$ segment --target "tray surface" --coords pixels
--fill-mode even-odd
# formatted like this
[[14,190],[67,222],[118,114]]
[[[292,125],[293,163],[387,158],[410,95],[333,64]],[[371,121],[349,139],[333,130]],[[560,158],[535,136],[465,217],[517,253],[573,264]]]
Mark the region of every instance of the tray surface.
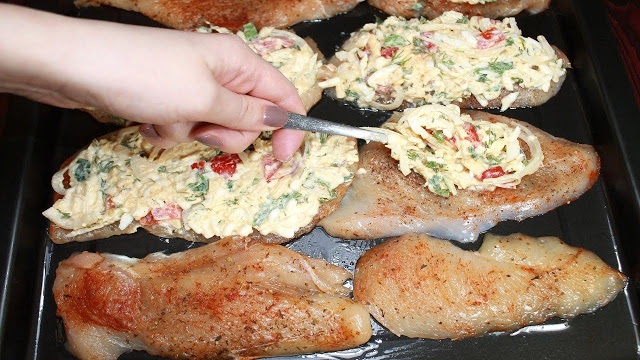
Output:
[[[456,341],[411,339],[394,335],[373,321],[374,335],[368,343],[357,348],[340,352],[287,357],[292,358],[350,359],[417,358],[437,359],[442,358],[475,359],[479,358],[532,359],[563,357],[589,359],[637,357],[640,346],[635,321],[635,295],[632,288],[627,288],[608,305],[592,314],[582,315],[572,319],[552,319],[544,324],[523,329],[511,334],[497,333]],[[46,196],[40,202],[32,230],[43,244],[35,298],[31,337],[27,345],[29,359],[74,359],[64,348],[64,330],[61,322],[55,315],[56,309],[51,290],[57,264],[74,253],[84,251],[110,252],[139,258],[156,251],[171,253],[203,245],[176,239],[158,238],[141,230],[135,234],[84,243],[53,245],[46,232],[46,221],[38,213],[47,207],[50,191],[38,190]],[[611,266],[624,272],[625,264],[618,251],[617,227],[613,219],[606,187],[601,179],[592,189],[576,201],[546,214],[520,222],[503,222],[489,231],[498,234],[520,232],[534,236],[558,236],[571,246],[578,246],[591,250]],[[581,88],[574,71],[570,70],[560,93],[543,106],[530,109],[507,110],[503,115],[526,121],[554,135],[581,143],[593,144],[590,119]],[[50,152],[41,160],[47,164],[37,169],[45,185],[61,163],[92,139],[113,130],[111,126],[97,123],[80,111],[57,110],[46,112],[48,122],[37,125],[37,132],[49,134]],[[365,4],[361,4],[355,10],[328,20],[298,24],[292,28],[300,35],[312,37],[326,57],[330,57],[348,36],[364,24],[386,15]],[[383,241],[346,241],[330,237],[320,227],[308,234],[285,245],[313,257],[319,257],[352,271],[359,256],[368,249]],[[390,113],[359,110],[324,97],[311,111],[309,115],[355,125],[379,125]],[[568,39],[561,25],[562,11],[554,8],[538,15],[523,15],[516,18],[525,36],[544,35],[550,42],[565,50]],[[78,11],[81,17],[150,25],[155,24],[141,15],[108,8],[91,8]],[[158,359],[143,352],[124,354],[120,359]],[[70,14],[77,12],[65,1],[59,8],[49,10]],[[478,249],[482,239],[474,244],[463,245],[468,249]]]

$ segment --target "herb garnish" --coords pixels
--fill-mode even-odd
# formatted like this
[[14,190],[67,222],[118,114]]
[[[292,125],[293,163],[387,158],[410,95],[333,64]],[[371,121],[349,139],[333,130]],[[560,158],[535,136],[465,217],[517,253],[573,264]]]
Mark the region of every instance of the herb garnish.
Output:
[[247,40],[250,41],[258,37],[258,32],[254,24],[252,23],[248,23],[243,26],[243,32]]
[[86,180],[90,174],[91,163],[86,159],[80,158],[77,161],[78,166],[76,169],[74,174],[75,178],[78,182],[82,182],[86,181]]

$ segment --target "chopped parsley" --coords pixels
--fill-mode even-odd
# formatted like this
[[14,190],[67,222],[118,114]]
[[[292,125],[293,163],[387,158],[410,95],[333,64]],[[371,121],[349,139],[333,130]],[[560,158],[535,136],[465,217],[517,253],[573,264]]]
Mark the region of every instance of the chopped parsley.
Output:
[[326,199],[328,200],[332,199],[336,197],[336,193],[335,192],[331,187],[329,183],[325,181],[320,179],[316,179],[315,182],[315,183],[320,185],[326,188],[327,192],[329,193],[330,199]]
[[56,209],[60,215],[62,219],[69,219],[71,217],[70,213],[64,212],[58,209]]
[[443,143],[444,141],[444,136],[442,132],[440,131],[433,131],[432,135],[434,136],[439,143]]
[[233,185],[234,185],[233,181],[228,181],[226,185],[228,186],[226,187],[230,190],[233,189]]
[[488,131],[489,139],[486,145],[487,148],[493,144],[497,139],[497,135],[490,129]]
[[512,77],[511,80],[515,82],[513,83],[519,84],[525,81],[522,78],[518,77]]
[[109,172],[118,165],[114,165],[114,161],[110,160],[104,160],[97,164],[97,169],[98,173],[109,173]]
[[412,7],[413,10],[417,12],[421,10],[424,6],[424,4],[420,2],[416,2],[418,3],[415,3]]
[[449,68],[451,68],[454,64],[453,60],[449,59],[447,59],[440,62]]
[[471,145],[469,148],[468,146],[468,150],[471,155],[473,159],[477,159],[479,156],[475,150]]
[[408,151],[407,156],[410,160],[416,160],[418,158],[418,154],[414,152],[409,152]]
[[112,114],[109,114],[109,118],[110,116],[113,121],[114,121],[116,125],[121,126],[125,126],[126,124],[126,119],[123,118]]
[[247,41],[250,41],[258,37],[258,32],[254,24],[252,23],[248,23],[243,26],[243,32]]
[[399,35],[395,34],[390,34],[386,36],[385,35],[384,43],[384,47],[402,46],[408,44],[407,40],[403,37]]
[[433,161],[428,161],[424,163],[426,167],[430,168],[436,172],[443,168],[446,165]]
[[90,174],[91,163],[86,159],[80,158],[77,161],[78,166],[77,167],[74,174],[75,179],[79,182],[83,182],[86,181]]
[[135,135],[127,139],[122,140],[120,143],[120,145],[130,149],[135,149],[135,145],[134,144],[138,138],[139,135]]
[[194,195],[200,196],[204,196],[208,192],[209,188],[209,182],[207,178],[203,175],[201,174],[197,174],[197,181],[193,183],[188,184],[188,187],[193,191]]
[[167,167],[165,166],[161,166],[157,168],[157,171],[161,173],[166,173],[167,171]]
[[501,163],[501,159],[495,157],[490,155],[487,155],[486,157],[487,163],[491,166],[498,165]]
[[258,226],[265,222],[272,211],[276,209],[284,209],[287,203],[292,199],[299,199],[302,195],[298,192],[294,192],[282,195],[276,199],[272,199],[268,202],[260,204],[260,209],[255,215],[253,221],[253,226]]
[[437,195],[445,197],[449,197],[450,193],[448,189],[449,188],[443,187],[441,185],[442,177],[438,175],[435,175],[429,179],[428,184],[430,190]]
[[469,23],[469,19],[466,15],[462,17],[456,21],[456,23],[467,24]]
[[414,50],[413,48],[413,53],[416,54],[425,53],[426,51],[424,48],[424,43],[417,37],[413,39],[413,44],[415,48]]
[[513,63],[511,62],[495,61],[497,62],[490,62],[489,65],[489,69],[497,73],[501,76],[502,76],[505,71],[508,70],[513,69]]
[[345,93],[347,97],[351,97],[357,100],[359,98],[359,94],[356,92],[346,88]]
[[513,45],[514,43],[514,42],[513,38],[509,38],[506,40],[506,44],[509,45]]

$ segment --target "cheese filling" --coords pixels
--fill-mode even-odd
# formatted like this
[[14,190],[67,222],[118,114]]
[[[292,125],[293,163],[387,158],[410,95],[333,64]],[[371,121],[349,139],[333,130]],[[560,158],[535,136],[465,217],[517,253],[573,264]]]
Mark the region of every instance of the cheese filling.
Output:
[[[318,55],[313,51],[306,41],[290,31],[281,30],[270,27],[263,28],[258,32],[254,25],[251,23],[244,25],[243,31],[238,31],[236,35],[240,37],[250,48],[264,59],[280,70],[283,75],[294,84],[299,94],[302,94],[310,89],[315,85],[317,73],[321,63],[317,58]],[[225,28],[210,25],[207,27],[201,27],[197,28],[197,32],[209,33],[213,32],[224,33],[233,33]]]
[[430,103],[448,103],[474,96],[482,106],[499,97],[504,90],[512,94],[502,102],[502,110],[511,106],[518,96],[516,84],[519,88],[549,91],[551,82],[558,82],[570,64],[564,64],[542,35],[536,40],[522,36],[514,18],[506,18],[501,21],[480,17],[468,17],[456,12],[450,11],[433,20],[413,19],[408,20],[392,16],[381,23],[366,24],[359,32],[353,32],[351,38],[335,56],[341,62],[336,66],[330,63],[327,70],[336,75],[318,84],[323,88],[335,88],[336,98],[358,103],[359,107],[368,107],[384,110],[397,109],[404,101],[418,106]]
[[[290,161],[283,163],[273,158],[270,134],[265,133],[253,143],[252,149],[239,154],[225,154],[196,142],[181,144],[166,150],[153,147],[140,136],[137,126],[120,130],[114,140],[99,139],[78,154],[69,165],[55,174],[52,180],[53,189],[65,196],[42,214],[60,227],[71,230],[70,237],[117,223],[122,231],[134,221],[144,225],[156,224],[176,229],[191,230],[208,238],[215,236],[250,235],[255,229],[262,234],[276,234],[290,239],[298,229],[309,224],[323,203],[336,197],[335,189],[342,184],[349,183],[354,175],[350,168],[358,161],[356,142],[348,138],[310,133],[305,136],[304,147]],[[65,185],[65,173],[69,182]]]
[[[387,123],[379,130],[390,134],[387,146],[391,151],[391,157],[399,161],[399,170],[406,176],[413,170],[427,180],[425,185],[431,192],[444,197],[457,194],[457,189],[484,190],[493,190],[497,187],[515,188],[524,176],[534,173],[542,165],[543,155],[538,139],[528,129],[519,126],[513,127],[503,123],[475,120],[467,114],[462,114],[456,105],[427,105],[420,107],[406,110],[398,122]],[[521,140],[528,148],[529,157],[521,145]]]

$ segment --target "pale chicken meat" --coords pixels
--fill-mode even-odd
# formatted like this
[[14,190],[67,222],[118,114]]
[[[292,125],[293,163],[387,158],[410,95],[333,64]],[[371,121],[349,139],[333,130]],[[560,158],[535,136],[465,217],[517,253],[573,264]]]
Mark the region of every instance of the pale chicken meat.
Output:
[[425,186],[425,179],[414,172],[405,177],[398,168],[398,162],[390,157],[390,150],[380,143],[369,143],[360,149],[360,169],[338,209],[319,223],[331,236],[349,239],[373,239],[415,233],[426,233],[437,237],[465,242],[475,241],[479,235],[503,220],[520,220],[542,214],[576,199],[592,187],[598,177],[600,164],[599,157],[592,146],[579,144],[555,137],[526,123],[505,117],[477,111],[469,111],[473,119],[495,121],[527,128],[538,138],[544,157],[542,166],[533,174],[525,176],[515,189],[497,188],[493,191],[461,190],[455,195],[443,197],[430,192]]
[[184,359],[200,359],[256,357],[338,350],[357,346],[368,341],[372,332],[368,311],[342,294],[350,292],[342,285],[351,273],[320,259],[313,259],[278,245],[254,243],[246,239],[231,239],[168,256],[157,252],[139,260],[117,255],[83,252],[61,262],[57,270],[53,289],[58,312],[65,325],[69,351],[80,359],[117,359],[121,354],[134,350],[143,350],[154,355]]
[[448,242],[423,235],[408,235],[390,240],[369,250],[358,260],[354,280],[354,298],[367,307],[376,320],[395,334],[413,337],[436,339],[458,339],[480,335],[494,331],[512,331],[528,325],[539,324],[552,317],[572,318],[580,314],[592,312],[612,301],[627,283],[626,277],[610,267],[590,251],[566,245],[560,239],[553,237],[532,238],[518,233],[508,236],[487,235],[479,251],[465,251]]
[[76,0],[75,5],[79,7],[86,6],[97,6],[106,5],[131,11],[139,12],[152,19],[169,27],[177,29],[188,29],[203,25],[207,21],[215,25],[239,31],[245,23],[253,23],[259,28],[270,26],[280,28],[284,28],[302,21],[309,20],[325,19],[352,9],[363,0],[312,0],[308,1],[290,0],[166,0],[159,1],[153,0]]
[[445,0],[426,0],[422,1],[408,0],[367,0],[370,4],[391,15],[400,16],[408,18],[423,16],[429,18],[434,18],[446,11],[455,11],[474,16],[478,15],[491,18],[498,18],[502,17],[513,16],[521,12],[526,11],[532,14],[536,14],[545,10],[549,7],[550,0],[459,0],[455,1]]

